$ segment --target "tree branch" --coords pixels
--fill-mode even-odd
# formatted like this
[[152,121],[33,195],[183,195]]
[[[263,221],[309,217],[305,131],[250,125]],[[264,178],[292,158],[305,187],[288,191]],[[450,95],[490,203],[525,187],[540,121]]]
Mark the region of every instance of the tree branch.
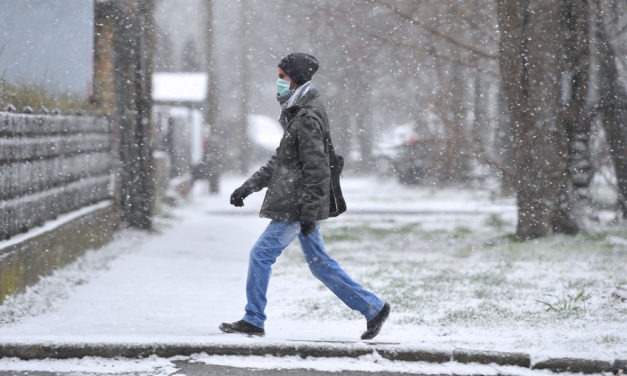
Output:
[[399,40],[393,39],[359,28],[359,30],[365,33],[370,37],[381,42],[393,45],[399,47],[411,49],[420,53],[428,54],[459,66],[475,69],[479,72],[498,78],[499,76],[497,73],[491,70],[483,68],[483,65],[469,63],[438,52],[433,53],[419,46],[407,43],[401,42]]
[[442,39],[443,39],[451,44],[466,50],[479,57],[492,60],[497,60],[499,55],[490,54],[468,45],[458,40],[443,33],[436,28],[425,24],[425,23],[402,11],[398,8],[392,5],[383,2],[379,0],[378,3],[392,10],[403,20],[411,24],[416,24],[433,35]]
[[503,164],[490,158],[483,154],[481,154],[473,153],[475,158],[479,161],[482,162],[499,170],[505,175],[513,179],[516,179],[516,176],[514,172],[509,168]]
[[[486,30],[483,28],[465,13],[460,11],[460,7],[455,7],[455,12],[467,25],[476,30],[479,30],[484,35],[493,43],[498,45],[499,41],[493,36],[497,34],[494,30]],[[475,14],[477,14],[484,22],[487,26],[487,21],[482,17],[476,8],[471,0],[466,0],[466,4],[468,8],[473,8]]]

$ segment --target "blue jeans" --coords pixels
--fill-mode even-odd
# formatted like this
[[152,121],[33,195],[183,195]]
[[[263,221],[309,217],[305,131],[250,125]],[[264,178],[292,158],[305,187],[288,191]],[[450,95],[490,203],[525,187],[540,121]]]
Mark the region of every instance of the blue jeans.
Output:
[[285,248],[298,236],[306,260],[313,275],[323,283],[340,299],[349,307],[360,312],[369,320],[375,317],[383,308],[384,302],[375,295],[358,284],[326,253],[318,221],[314,233],[304,236],[300,231],[300,222],[272,220],[251,250],[246,288],[247,298],[244,320],[263,329],[266,316],[264,312],[267,303],[266,296],[272,265]]

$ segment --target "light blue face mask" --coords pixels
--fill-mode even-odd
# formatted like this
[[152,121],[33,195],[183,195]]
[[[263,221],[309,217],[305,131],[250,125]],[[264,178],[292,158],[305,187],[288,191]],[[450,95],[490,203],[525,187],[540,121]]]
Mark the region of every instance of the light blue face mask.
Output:
[[283,79],[278,79],[276,83],[277,87],[278,95],[283,96],[289,93],[290,89],[291,81],[281,80]]

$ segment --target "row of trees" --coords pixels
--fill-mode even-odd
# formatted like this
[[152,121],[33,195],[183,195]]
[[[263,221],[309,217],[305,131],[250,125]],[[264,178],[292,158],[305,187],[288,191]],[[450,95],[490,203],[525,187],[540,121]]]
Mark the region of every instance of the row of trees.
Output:
[[420,138],[428,141],[428,172],[430,180],[441,183],[464,181],[487,169],[500,176],[504,190],[517,195],[519,208],[518,239],[528,239],[553,232],[574,233],[587,226],[594,214],[591,209],[590,186],[593,174],[605,166],[613,166],[621,216],[627,215],[625,149],[626,130],[625,57],[627,53],[627,4],[618,0],[520,0],[419,2],[410,0],[363,0],[348,4],[331,0],[278,0],[271,5],[255,0],[213,0],[205,16],[208,33],[204,41],[205,62],[212,74],[207,118],[224,148],[225,166],[246,169],[245,114],[252,112],[275,116],[279,111],[273,96],[276,62],[289,50],[311,51],[323,63],[315,81],[329,103],[335,144],[344,154],[359,155],[357,163],[364,172],[372,171],[376,163],[375,145],[379,136],[396,124],[413,123]]
[[[313,9],[303,1],[290,1],[282,5],[299,22],[307,18],[306,27],[295,27],[294,37],[307,41],[314,48],[330,40],[340,41],[336,49],[314,49],[322,54],[322,61],[340,63],[326,69],[327,80],[336,83],[333,116],[343,124],[355,124],[356,132],[343,132],[342,142],[354,136],[358,141],[364,166],[372,161],[372,144],[376,134],[391,123],[401,120],[394,112],[401,111],[414,119],[420,134],[433,140],[430,160],[433,177],[439,181],[461,181],[477,164],[490,166],[502,174],[505,185],[510,185],[517,197],[519,218],[516,236],[520,239],[539,237],[554,232],[572,234],[587,226],[592,218],[590,185],[594,172],[591,147],[592,126],[597,124],[605,135],[617,182],[619,212],[627,219],[627,95],[624,84],[624,56],[627,4],[613,0],[565,0],[561,1],[501,0],[493,2],[427,2],[380,0],[359,2],[348,6],[329,0],[319,2]],[[441,127],[429,129],[425,118],[430,110],[441,120]]]

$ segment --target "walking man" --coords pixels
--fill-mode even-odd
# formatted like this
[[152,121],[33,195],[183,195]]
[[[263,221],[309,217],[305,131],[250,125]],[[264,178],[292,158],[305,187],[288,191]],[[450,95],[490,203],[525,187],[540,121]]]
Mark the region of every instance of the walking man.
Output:
[[246,288],[247,302],[243,319],[237,322],[220,324],[220,329],[227,333],[243,333],[251,335],[264,335],[266,296],[272,265],[287,246],[298,236],[307,262],[312,273],[349,307],[362,313],[367,321],[367,330],[362,334],[361,339],[372,339],[379,333],[390,312],[390,305],[358,284],[326,253],[318,221],[329,218],[329,197],[330,177],[329,152],[324,135],[329,126],[326,111],[317,91],[311,84],[311,78],[318,69],[319,63],[315,57],[302,53],[290,53],[278,63],[277,97],[282,109],[279,121],[285,130],[279,146],[269,161],[232,193],[230,201],[233,206],[242,207],[247,196],[268,187],[259,216],[272,220],[251,250]]

